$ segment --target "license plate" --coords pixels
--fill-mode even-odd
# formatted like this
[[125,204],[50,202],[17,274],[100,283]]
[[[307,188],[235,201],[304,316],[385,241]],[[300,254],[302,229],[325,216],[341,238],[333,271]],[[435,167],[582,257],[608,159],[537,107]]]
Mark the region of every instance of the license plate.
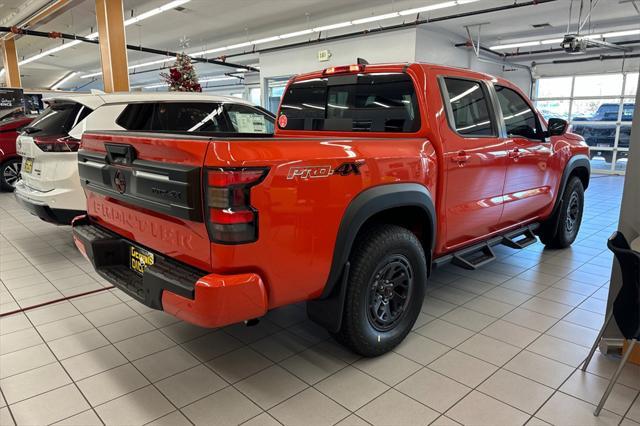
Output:
[[23,173],[31,173],[33,169],[33,158],[26,158],[25,161],[24,166],[22,170]]
[[131,245],[130,250],[130,268],[134,271],[140,274],[143,274],[146,268],[154,264],[154,254],[147,251]]

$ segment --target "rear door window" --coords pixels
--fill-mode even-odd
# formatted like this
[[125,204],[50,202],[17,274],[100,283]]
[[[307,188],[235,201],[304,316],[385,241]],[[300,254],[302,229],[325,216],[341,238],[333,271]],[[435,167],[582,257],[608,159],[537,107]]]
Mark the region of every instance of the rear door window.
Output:
[[54,102],[40,114],[25,130],[29,134],[36,133],[40,136],[50,136],[61,135],[66,136],[69,131],[79,122],[92,112],[91,109],[81,104],[73,102]]
[[466,137],[478,137],[497,136],[497,131],[490,112],[490,106],[486,90],[480,82],[476,81],[447,77],[442,80],[444,83],[443,94],[445,105],[448,111],[448,118],[450,126],[459,134]]
[[413,82],[407,74],[399,73],[371,73],[373,74],[341,75],[295,82],[291,84],[284,95],[279,113],[287,118],[279,120],[280,128],[290,130],[368,132],[388,132],[409,133],[418,131],[420,127],[420,116]]
[[256,108],[238,104],[211,102],[157,102],[153,103],[136,103],[128,105],[118,117],[116,123],[127,130],[134,131],[165,131],[199,133],[227,133],[268,134],[273,133],[273,117]]

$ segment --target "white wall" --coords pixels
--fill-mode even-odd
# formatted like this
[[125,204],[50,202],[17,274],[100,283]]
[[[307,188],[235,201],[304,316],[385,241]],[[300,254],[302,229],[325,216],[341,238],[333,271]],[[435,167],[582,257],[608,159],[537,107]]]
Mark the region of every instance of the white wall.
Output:
[[[512,82],[522,89],[525,93],[530,94],[531,80],[529,71],[525,69],[515,68],[506,64],[503,68],[503,65],[479,59],[475,54],[472,48],[463,48],[455,47],[456,44],[465,42],[466,40],[454,34],[442,31],[419,27],[416,31],[416,61],[432,63],[465,68],[505,78]],[[482,57],[487,57],[483,52]]]
[[[314,71],[337,65],[353,64],[359,56],[372,63],[397,62],[410,62],[415,60],[415,39],[416,33],[414,29],[408,29],[378,34],[370,34],[359,37],[314,44],[300,47],[260,54],[260,64],[261,78],[279,77]],[[331,52],[331,60],[324,62],[319,62],[317,58],[317,51],[327,49]]]
[[[356,63],[358,56],[372,63],[399,62],[425,62],[466,68],[506,78],[518,85],[527,93],[529,93],[531,82],[528,71],[520,69],[506,72],[501,65],[479,61],[472,49],[457,48],[454,44],[464,42],[459,36],[445,31],[419,27],[378,34],[370,34],[359,37],[326,42],[260,54],[259,58],[261,83],[268,78],[288,76],[317,70],[332,66]],[[318,51],[328,49],[332,55],[329,61],[319,62],[317,58]]]

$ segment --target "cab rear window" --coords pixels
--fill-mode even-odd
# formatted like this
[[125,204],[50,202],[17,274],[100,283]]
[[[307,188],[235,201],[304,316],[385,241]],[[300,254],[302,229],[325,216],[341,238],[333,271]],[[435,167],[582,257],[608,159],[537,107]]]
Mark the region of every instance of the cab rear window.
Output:
[[274,118],[260,109],[240,104],[213,102],[145,102],[129,104],[117,118],[116,123],[127,130],[132,131],[166,131],[196,133],[231,133],[254,134],[272,134],[274,129]]
[[363,132],[386,132],[409,133],[418,131],[420,127],[420,115],[413,82],[407,74],[399,73],[373,73],[341,75],[295,82],[289,86],[282,99],[279,115],[284,117],[277,120],[281,129],[290,130]]

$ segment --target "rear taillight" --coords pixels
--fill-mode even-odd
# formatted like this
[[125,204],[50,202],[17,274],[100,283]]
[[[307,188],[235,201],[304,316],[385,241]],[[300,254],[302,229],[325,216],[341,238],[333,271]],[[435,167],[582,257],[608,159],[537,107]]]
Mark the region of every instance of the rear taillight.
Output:
[[255,242],[258,237],[258,212],[250,203],[251,188],[261,182],[268,172],[268,168],[216,168],[206,170],[205,182],[206,186],[207,224],[212,242],[227,244],[233,244]]
[[81,141],[77,139],[70,136],[54,139],[42,139],[34,138],[34,142],[39,149],[45,152],[77,152],[80,146]]

